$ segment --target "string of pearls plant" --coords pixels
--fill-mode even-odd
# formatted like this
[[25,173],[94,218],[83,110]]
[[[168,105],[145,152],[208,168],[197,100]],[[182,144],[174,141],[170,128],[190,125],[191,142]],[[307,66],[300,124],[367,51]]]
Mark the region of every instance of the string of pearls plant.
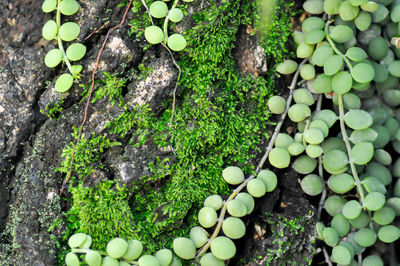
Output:
[[[187,43],[184,37],[180,34],[175,33],[169,36],[168,33],[168,25],[169,21],[176,23],[180,22],[183,18],[183,14],[182,10],[177,7],[179,0],[175,0],[170,10],[165,2],[166,1],[154,1],[150,6],[148,11],[151,17],[158,19],[164,18],[163,28],[155,25],[153,21],[152,22],[153,25],[146,28],[144,34],[147,41],[151,44],[157,44],[162,43],[168,46],[171,50],[176,51],[182,51],[186,47]],[[184,2],[193,2],[193,0],[184,0]]]
[[[307,0],[302,7],[311,15],[302,23],[302,30],[293,33],[297,44],[297,57],[304,60],[298,65],[294,60],[286,60],[277,67],[278,72],[285,75],[294,74],[287,100],[281,96],[273,96],[267,101],[270,111],[281,116],[264,155],[254,174],[245,179],[243,172],[236,165],[225,168],[221,175],[227,183],[238,186],[225,202],[218,194],[208,197],[198,215],[200,225],[191,229],[189,237],[174,238],[172,249],[161,249],[154,255],[142,255],[143,247],[140,241],[115,238],[110,241],[105,252],[90,250],[91,237],[82,233],[73,234],[68,241],[72,251],[66,255],[66,265],[71,266],[79,265],[82,258],[89,265],[138,265],[142,266],[181,265],[180,259],[187,260],[198,259],[201,266],[223,265],[237,253],[234,240],[242,238],[247,230],[241,218],[253,212],[254,199],[274,190],[279,179],[271,169],[261,170],[265,162],[278,169],[291,168],[302,176],[300,186],[307,195],[316,196],[321,194],[321,205],[325,211],[316,226],[318,236],[326,245],[331,255],[325,258],[328,264],[374,266],[383,264],[383,259],[376,255],[369,254],[367,249],[378,243],[393,243],[400,238],[400,231],[397,218],[400,214],[400,179],[392,179],[400,177],[400,159],[391,155],[400,152],[400,93],[398,89],[400,74],[400,50],[394,46],[398,44],[400,13],[400,0],[387,0],[376,2],[365,0]],[[145,30],[145,36],[149,43],[165,43],[174,51],[183,50],[187,42],[177,41],[178,45],[170,44],[166,25],[179,1],[175,1],[169,13],[165,3],[156,0],[150,7],[149,12],[153,18],[165,18],[164,30],[154,25]],[[280,132],[286,116],[298,126],[294,136]],[[305,87],[296,88],[298,76],[303,79]]]
[[69,46],[66,51],[64,50],[63,41],[69,42],[75,40],[79,36],[80,30],[80,26],[74,22],[68,22],[61,24],[61,14],[68,16],[75,14],[79,9],[80,7],[77,1],[73,0],[45,0],[42,5],[43,12],[50,13],[56,10],[56,20],[50,20],[45,23],[42,29],[42,36],[48,41],[56,40],[58,44],[58,48],[51,49],[46,55],[44,61],[46,66],[50,68],[56,68],[62,61],[66,64],[70,73],[65,73],[59,76],[55,84],[55,90],[58,92],[66,92],[71,88],[74,80],[79,78],[79,74],[82,70],[82,65],[71,65],[71,61],[78,61],[83,58],[86,52],[86,46],[80,43],[74,43]]
[[[300,67],[300,75],[306,82],[306,87],[294,90],[295,103],[290,107],[288,113],[291,120],[298,124],[295,138],[285,134],[279,135],[269,158],[270,163],[277,168],[289,167],[291,156],[296,156],[292,164],[293,169],[304,176],[301,181],[301,186],[305,193],[312,196],[320,195],[328,185],[330,196],[321,204],[332,219],[329,223],[318,222],[317,227],[318,236],[331,250],[331,256],[325,257],[329,265],[332,261],[340,265],[384,265],[381,257],[363,252],[377,243],[392,243],[400,239],[400,230],[396,216],[400,216],[400,179],[392,180],[400,176],[400,159],[391,156],[400,153],[400,113],[397,108],[400,104],[399,78],[400,74],[400,52],[398,47],[389,47],[390,43],[398,46],[400,14],[400,1],[384,1],[376,2],[364,0],[307,0],[302,7],[312,15],[303,21],[301,31],[294,32],[297,43],[297,58],[308,58],[310,63]],[[315,95],[324,95],[328,104],[331,99],[335,110],[323,109],[312,114],[310,107],[314,105]],[[297,70],[297,62],[288,59],[277,67],[279,73],[290,74]],[[285,99],[279,96],[273,96],[269,102],[271,110],[279,114],[284,108]],[[323,170],[331,176],[325,181],[321,175],[314,172],[318,164],[317,158],[321,159]],[[339,119],[339,128],[334,126]]]

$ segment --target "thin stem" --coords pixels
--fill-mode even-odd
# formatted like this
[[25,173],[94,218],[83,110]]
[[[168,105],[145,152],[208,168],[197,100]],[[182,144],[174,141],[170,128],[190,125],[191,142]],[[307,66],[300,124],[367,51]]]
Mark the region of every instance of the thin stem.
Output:
[[301,66],[303,66],[308,60],[309,59],[304,59],[299,65],[297,70],[293,77],[291,84],[289,87],[289,95],[286,103],[286,107],[285,111],[281,115],[279,123],[276,126],[274,132],[266,149],[265,153],[256,169],[257,174],[259,171],[263,166],[265,162],[268,157],[270,150],[272,150],[276,138],[281,128],[286,117],[293,98],[293,92],[297,82],[299,75]]
[[173,100],[172,107],[171,116],[170,120],[169,125],[172,125],[173,120],[175,112],[176,100],[176,93],[178,85],[179,79],[180,81],[181,73],[181,69],[179,65],[176,61],[171,50],[163,43],[162,44],[166,50],[170,53],[173,63],[178,70],[178,74],[177,81],[174,88],[173,93]]
[[[286,117],[293,98],[293,91],[296,86],[297,80],[299,76],[300,67],[306,63],[308,59],[304,59],[300,64],[295,74],[289,87],[289,94],[286,105],[286,109],[282,114],[279,122],[275,128],[273,135],[270,139],[264,155],[261,160],[255,171],[256,174],[260,171],[264,164],[273,146],[277,136],[279,133],[284,121]],[[255,175],[251,175],[246,179],[238,186],[224,203],[219,216],[218,223],[212,235],[209,239],[207,243],[199,250],[196,256],[196,259],[206,252],[210,246],[211,243],[218,235],[222,226],[226,212],[228,203],[233,200],[242,189],[245,188],[249,181],[255,178]]]
[[71,159],[69,171],[65,180],[64,181],[60,190],[60,195],[62,195],[65,186],[71,177],[73,168],[74,158],[77,148],[81,138],[84,126],[87,120],[88,110],[92,95],[94,90],[95,80],[95,75],[97,71],[100,61],[101,56],[107,42],[109,36],[111,32],[112,31],[122,26],[126,19],[127,14],[132,4],[132,0],[130,0],[130,1],[121,20],[121,22],[117,25],[109,29],[104,40],[97,56],[96,63],[92,73],[91,85],[84,112],[84,116],[81,124],[76,142],[75,147],[71,155]]
[[57,31],[58,29],[57,39],[59,50],[62,52],[63,58],[68,68],[68,69],[73,76],[75,75],[72,70],[72,67],[70,63],[63,47],[62,39],[61,39],[59,34],[59,30],[61,26],[61,13],[59,7],[61,3],[61,0],[58,0],[58,2],[56,15]]
[[[169,14],[165,17],[163,29],[164,33],[164,44],[166,44],[168,39],[168,26],[169,18]],[[171,10],[172,8],[176,8],[177,4],[178,4],[179,0],[175,0],[175,1],[172,7],[171,6]]]
[[328,31],[328,26],[334,21],[332,20],[330,21],[328,21],[325,26],[325,34],[326,38],[334,51],[335,51],[336,54],[342,57],[350,71],[351,73],[352,69],[352,66],[350,62],[346,56],[340,52],[331,38]]
[[321,250],[323,250],[323,253],[325,258],[325,262],[326,262],[328,266],[333,266],[328,253],[325,247]]
[[343,96],[342,94],[338,94],[338,98],[339,116],[341,132],[343,137],[343,141],[345,142],[346,147],[349,158],[349,162],[351,169],[352,174],[355,181],[355,184],[358,192],[360,196],[361,205],[364,207],[364,193],[358,174],[356,170],[355,165],[351,158],[351,147],[344,122],[344,111]]

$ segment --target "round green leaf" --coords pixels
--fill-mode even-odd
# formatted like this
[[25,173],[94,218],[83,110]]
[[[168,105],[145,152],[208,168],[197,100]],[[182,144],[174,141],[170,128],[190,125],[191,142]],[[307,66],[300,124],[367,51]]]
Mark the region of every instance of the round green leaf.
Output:
[[266,191],[266,187],[263,181],[259,179],[251,179],[247,184],[246,188],[249,194],[254,197],[261,197],[265,195]]
[[359,7],[355,6],[353,6],[347,1],[343,1],[340,6],[339,9],[339,14],[341,18],[345,21],[351,21],[355,19],[358,15],[359,11]]
[[320,145],[314,144],[310,144],[308,145],[307,145],[305,150],[307,155],[312,158],[316,158],[323,154],[323,150]]
[[151,16],[152,16],[155,18],[162,18],[166,16],[168,11],[168,6],[162,1],[156,1],[152,3],[149,8]]
[[367,129],[358,130],[354,130],[351,134],[349,138],[349,140],[353,143],[357,143],[366,141],[369,142],[373,142],[377,139],[378,135],[378,134],[374,129],[370,128],[365,128]]
[[84,249],[89,249],[92,243],[92,239],[88,234],[85,240],[79,247],[79,248]]
[[368,53],[371,58],[377,61],[379,61],[383,59],[386,55],[389,49],[388,44],[387,44],[385,39],[384,38],[379,36],[371,40],[368,44]]
[[294,122],[300,122],[311,115],[311,111],[309,107],[307,105],[303,104],[293,104],[288,110],[288,115],[290,119]]
[[341,169],[347,165],[348,163],[348,158],[346,153],[340,150],[334,149],[325,153],[323,157],[323,164],[329,168],[335,170]]
[[101,261],[102,259],[101,255],[98,251],[90,250],[86,253],[85,258],[85,260],[88,265],[91,266],[99,266],[101,265]]
[[337,115],[331,110],[327,109],[324,109],[320,111],[313,115],[312,120],[321,120],[325,122],[328,126],[330,128],[338,119]]
[[300,67],[300,76],[305,80],[311,80],[315,78],[316,71],[315,70],[314,66],[310,64],[305,64]]
[[234,217],[230,217],[226,219],[225,219],[222,225],[222,229],[224,234],[228,237],[232,239],[238,239],[244,236],[246,231],[246,229],[245,225],[241,219]]
[[81,72],[83,68],[82,65],[73,65],[71,68],[74,75],[75,76],[79,74],[81,73],[79,72]]
[[71,252],[67,254],[65,258],[65,262],[67,266],[79,266],[80,264],[80,262],[78,256],[74,253]]
[[181,21],[183,18],[183,13],[181,9],[177,8],[172,8],[168,13],[168,17],[171,21],[176,23]]
[[357,229],[361,229],[367,227],[370,223],[371,220],[368,214],[367,214],[363,211],[362,210],[360,214],[357,218],[353,219],[349,219],[350,224],[355,228]]
[[141,254],[143,250],[143,246],[140,240],[128,240],[128,248],[127,252],[123,255],[123,258],[129,261],[134,260],[136,260]]
[[339,246],[335,246],[332,251],[332,259],[337,263],[343,265],[349,265],[352,259],[353,258],[351,253],[348,248],[345,247],[341,245],[337,245]]
[[391,173],[389,169],[383,165],[376,162],[370,162],[367,166],[365,172],[366,172],[368,176],[372,176],[379,179],[384,185],[387,185],[391,183],[392,181],[392,177]]
[[365,257],[362,262],[362,266],[384,266],[384,264],[381,258],[375,255],[372,255]]
[[393,225],[388,225],[381,227],[378,232],[378,237],[382,242],[387,243],[392,243],[399,239],[400,237],[400,229],[397,227]]
[[306,130],[305,129],[303,136],[305,141],[310,144],[320,144],[324,139],[324,133],[318,128],[310,128]]
[[156,44],[161,43],[164,39],[164,34],[161,28],[157,26],[150,26],[145,29],[145,39],[151,44]]
[[353,80],[350,73],[346,71],[341,71],[334,76],[332,80],[332,87],[334,92],[340,94],[344,94],[348,92],[352,87],[352,82]]
[[215,224],[217,220],[217,215],[216,210],[210,207],[204,207],[202,208],[201,208],[198,214],[198,218],[200,225],[204,227],[205,228],[209,228],[215,225]]
[[375,76],[375,72],[373,67],[369,64],[365,63],[360,63],[353,67],[353,68],[351,72],[352,76],[356,81],[361,83],[365,83],[369,82],[373,80]]
[[87,237],[87,235],[83,233],[76,233],[71,236],[68,241],[68,245],[72,248],[76,248],[83,244],[85,241]]
[[329,215],[334,216],[338,213],[340,213],[347,200],[342,197],[343,196],[336,195],[332,195],[327,198],[324,204],[324,207],[326,211],[327,211]]
[[242,170],[238,167],[234,166],[229,166],[223,170],[222,175],[223,179],[229,184],[236,185],[242,183],[244,180],[244,174]]
[[269,170],[261,170],[257,175],[257,179],[258,179],[263,181],[266,187],[266,191],[269,192],[271,192],[276,188],[277,184],[277,177],[275,173]]
[[196,248],[194,244],[190,239],[183,237],[178,237],[180,238],[175,238],[173,241],[173,250],[176,255],[181,258],[187,260],[193,259],[195,256],[196,252]]
[[203,255],[200,260],[200,265],[203,266],[225,266],[225,263],[221,260],[217,258],[211,253],[210,252]]
[[335,15],[339,13],[340,3],[341,5],[342,0],[325,0],[324,3],[324,9],[327,14],[331,15]]
[[364,178],[361,182],[361,183],[365,189],[368,193],[377,192],[379,192],[383,194],[386,194],[387,191],[385,186],[382,182],[382,181],[377,178],[369,176],[369,177]]
[[277,65],[276,71],[282,74],[291,74],[297,70],[298,64],[294,61],[289,59]]
[[376,211],[380,209],[384,206],[385,202],[385,195],[379,192],[373,192],[371,193],[370,193],[366,196],[364,201],[364,205],[367,209],[372,211]]
[[309,124],[309,128],[316,128],[320,130],[323,134],[324,138],[328,136],[329,132],[329,128],[327,124],[322,120],[314,120]]
[[160,266],[169,266],[172,262],[173,258],[173,254],[172,254],[171,250],[167,249],[162,249],[158,251],[157,251],[155,255],[160,264]]
[[346,173],[342,173],[342,174],[330,176],[327,183],[330,189],[336,193],[341,194],[347,193],[349,191],[354,188],[355,184],[354,185],[354,180],[352,176]]
[[338,55],[332,55],[327,58],[324,63],[324,73],[329,76],[331,76],[335,74],[342,68],[343,64],[343,58]]
[[370,26],[372,21],[372,17],[371,17],[370,13],[369,13],[365,11],[361,11],[355,20],[355,24],[358,30],[363,31],[367,30]]
[[366,3],[361,5],[361,8],[366,11],[372,13],[378,10],[379,7],[377,3],[373,1],[369,1]]
[[274,114],[280,114],[284,112],[286,107],[286,99],[281,96],[276,96],[278,95],[270,97],[267,103],[269,110]]
[[86,52],[86,46],[80,43],[74,43],[67,48],[66,53],[67,56],[70,61],[77,61],[81,59],[82,59]]
[[51,40],[56,39],[57,35],[58,29],[57,23],[53,20],[48,20],[44,25],[42,29],[42,36],[47,40]]
[[373,218],[373,219],[377,224],[382,225],[387,225],[393,221],[396,215],[395,211],[392,208],[388,207],[382,207],[382,208],[375,212],[374,211]]
[[287,149],[290,154],[291,155],[295,156],[300,155],[303,151],[304,153],[305,148],[304,148],[303,144],[296,142],[294,143],[292,143]]
[[298,58],[305,58],[310,57],[313,53],[314,49],[314,45],[312,45],[306,44],[303,40],[298,46],[296,50],[296,54]]
[[361,62],[365,60],[367,57],[367,53],[362,49],[358,47],[350,47],[346,52],[346,57],[347,57],[352,60],[357,62]]
[[376,241],[376,235],[374,231],[372,229],[368,228],[364,228],[360,230],[355,234],[355,239],[356,243],[362,247],[368,247],[373,245]]
[[208,233],[203,228],[199,226],[194,226],[196,227],[191,228],[190,233],[190,240],[192,240],[196,247],[197,248],[199,248],[203,246],[208,240]]
[[67,41],[71,41],[75,39],[79,36],[80,30],[80,29],[79,25],[73,22],[65,22],[59,29],[59,35],[62,40]]
[[46,54],[45,59],[44,61],[46,66],[50,68],[53,68],[60,64],[63,58],[63,54],[62,53],[58,48],[55,48],[51,50]]
[[351,159],[353,160],[355,164],[359,165],[363,165],[368,163],[372,158],[374,154],[374,148],[372,143],[368,142],[358,142],[353,146],[350,155],[351,153]]
[[[144,255],[140,257],[138,261],[139,266],[160,266],[160,264],[157,258],[151,255]],[[115,266],[119,265],[118,261],[117,264]],[[103,264],[104,266],[104,261]]]
[[317,76],[312,85],[313,90],[317,93],[328,93],[332,92],[332,76],[329,76],[325,74],[321,74]]
[[204,207],[210,207],[216,210],[220,209],[222,207],[223,203],[223,202],[222,198],[218,195],[212,195],[208,197],[207,197],[204,202]]
[[312,16],[305,19],[302,24],[302,28],[304,32],[309,32],[316,29],[322,30],[324,28],[325,24],[324,20],[319,17],[313,16]]
[[73,0],[62,0],[59,7],[60,12],[64,15],[71,15],[75,14],[78,10],[80,6],[79,5],[77,1]]
[[321,67],[324,66],[324,63],[326,59],[327,58],[332,55],[333,55],[333,50],[330,45],[324,45],[316,48],[314,53],[312,55],[312,62],[316,65]]
[[286,149],[288,146],[294,142],[293,138],[289,135],[285,133],[278,133],[278,134],[275,140],[274,145],[275,147],[284,148]]
[[167,43],[169,48],[174,51],[181,51],[186,47],[187,43],[184,37],[185,36],[183,36],[179,34],[174,34],[170,36],[169,37]]
[[342,213],[337,213],[333,218],[331,222],[331,227],[335,229],[339,236],[339,237],[343,237],[347,235],[350,230],[350,224],[348,220],[344,217]]
[[325,33],[323,30],[319,29],[313,29],[305,34],[304,38],[304,42],[307,44],[316,44],[322,41],[325,37]]
[[52,11],[56,10],[57,4],[57,0],[45,0],[42,5],[42,11],[46,13],[52,12]]
[[308,174],[310,175],[306,175],[301,182],[301,187],[303,191],[307,194],[311,196],[315,196],[320,194],[322,191],[324,187],[324,183],[323,179],[319,176],[314,174]]
[[336,246],[337,243],[339,239],[339,237],[335,229],[334,229],[330,227],[325,227],[325,229],[323,231],[323,239],[328,246],[332,247]]
[[128,250],[128,242],[121,238],[113,238],[107,245],[106,251],[111,258],[113,258],[117,259],[123,256]]
[[290,162],[290,155],[286,149],[280,148],[273,148],[270,152],[268,158],[271,165],[277,168],[285,168],[289,166]]
[[347,126],[355,130],[360,130],[365,129],[371,126],[373,122],[373,118],[370,114],[363,110],[350,110],[345,114],[344,119],[345,122]]
[[227,206],[227,210],[230,215],[236,217],[241,217],[245,216],[248,212],[247,206],[245,204],[242,200],[235,198],[235,199],[230,201]]
[[217,258],[223,260],[227,260],[233,257],[236,253],[236,248],[234,243],[228,238],[223,236],[219,236],[212,241],[210,246],[212,254]]
[[400,77],[400,60],[396,60],[392,62],[391,62],[388,67],[388,70],[391,75],[396,77]]
[[332,32],[331,30],[330,36],[335,42],[340,43],[344,43],[350,40],[353,36],[353,30],[349,27],[345,25],[339,25],[334,27],[333,26]]
[[65,92],[69,90],[72,86],[73,84],[73,76],[70,74],[64,73],[66,74],[62,74],[57,80],[55,84],[55,90],[58,92]]
[[237,200],[241,202],[245,207],[246,211],[246,214],[250,214],[253,211],[255,204],[254,198],[249,194],[245,192],[240,192],[235,198],[235,200]]
[[317,165],[317,160],[306,155],[301,155],[293,162],[292,167],[297,173],[304,174],[308,174],[314,171]]
[[358,201],[354,200],[350,200],[343,206],[342,213],[345,218],[349,219],[353,219],[357,218],[360,214],[362,209],[362,207]]

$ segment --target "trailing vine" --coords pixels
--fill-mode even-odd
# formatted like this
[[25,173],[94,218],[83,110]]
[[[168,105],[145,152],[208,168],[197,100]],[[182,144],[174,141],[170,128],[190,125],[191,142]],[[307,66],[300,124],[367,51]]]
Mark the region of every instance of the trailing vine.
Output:
[[[268,104],[270,111],[281,116],[264,154],[254,174],[245,179],[243,171],[235,165],[225,168],[221,176],[227,183],[238,186],[224,202],[218,194],[208,197],[198,215],[199,224],[203,227],[193,227],[189,237],[181,237],[174,239],[171,250],[163,249],[152,255],[141,255],[143,247],[140,241],[115,238],[108,243],[106,252],[91,250],[91,236],[81,233],[73,234],[68,241],[72,251],[66,257],[67,265],[75,266],[80,264],[79,254],[85,254],[85,261],[90,265],[108,264],[113,265],[181,265],[178,257],[185,260],[199,259],[201,265],[223,265],[237,253],[233,239],[239,239],[245,235],[245,225],[239,218],[251,213],[254,206],[254,197],[261,197],[277,187],[277,178],[274,172],[267,169],[261,170],[267,160],[272,167],[284,169],[290,166],[299,174],[305,175],[300,184],[304,192],[311,196],[322,195],[320,201],[327,214],[333,217],[328,227],[324,217],[316,226],[318,236],[327,246],[323,250],[327,264],[331,265],[332,261],[341,265],[383,265],[383,259],[375,255],[364,256],[365,249],[372,246],[379,240],[384,243],[393,243],[400,238],[400,230],[394,221],[400,214],[399,205],[400,201],[399,180],[391,190],[392,176],[400,177],[400,160],[394,161],[386,145],[393,142],[393,150],[400,154],[400,117],[391,110],[400,106],[400,96],[395,87],[399,85],[400,65],[400,52],[387,45],[399,46],[399,2],[381,4],[359,0],[334,1],[330,0],[307,0],[302,7],[311,15],[303,22],[302,31],[295,34],[297,42],[297,57],[304,60],[298,65],[294,60],[286,60],[276,68],[278,72],[285,75],[295,73],[286,99],[281,96],[270,97]],[[170,10],[163,1],[155,1],[148,8],[144,0],[143,4],[148,13],[152,25],[145,29],[145,39],[152,44],[161,44],[168,50],[179,72],[178,82],[181,74],[181,68],[176,62],[171,51],[182,51],[186,46],[186,40],[182,35],[174,34],[168,37],[168,21],[179,22],[183,15],[177,8],[178,0],[174,1]],[[57,18],[56,27],[59,33],[43,33],[58,41],[61,60],[57,64],[48,59],[46,65],[58,65],[63,59],[74,78],[80,73],[74,70],[68,60],[68,51],[64,52],[61,41],[73,38],[63,38],[60,24],[61,0],[57,4]],[[92,83],[77,141],[79,143],[86,120],[88,107],[94,87],[94,75],[97,69],[100,57],[110,32],[123,24],[132,1],[130,1],[120,24],[110,29],[100,50],[92,77]],[[297,126],[297,133],[293,136],[280,132],[287,115]],[[391,24],[382,36],[379,27],[390,18]],[[163,28],[156,26],[152,18],[165,18]],[[69,78],[61,87],[56,86],[56,90],[61,91],[72,85]],[[177,83],[174,89],[174,96],[170,125],[173,121]],[[296,88],[299,76],[304,79],[305,88]],[[70,179],[75,151],[71,155],[71,166],[65,184]],[[360,34],[367,31],[374,37],[367,42],[361,38],[371,38]],[[332,103],[338,106],[323,109],[322,105]],[[43,10],[56,10],[46,6]],[[55,27],[52,22],[46,28]],[[331,176],[326,180],[324,173]],[[315,113],[310,109],[315,105]],[[323,211],[319,208],[318,217]],[[246,187],[247,193],[241,192]],[[393,23],[397,30],[393,30]]]

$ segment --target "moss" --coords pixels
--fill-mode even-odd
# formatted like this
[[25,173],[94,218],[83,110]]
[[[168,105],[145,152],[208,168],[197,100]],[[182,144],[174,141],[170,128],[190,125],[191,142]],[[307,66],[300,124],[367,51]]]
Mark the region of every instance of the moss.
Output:
[[[128,197],[125,193],[120,202],[112,201],[111,197],[119,197],[117,193],[106,186],[93,188],[85,188],[80,184],[71,190],[73,194],[73,206],[69,214],[69,223],[72,227],[95,236],[95,245],[102,247],[107,239],[113,236],[136,236],[142,240],[148,251],[155,251],[163,246],[169,246],[174,237],[185,235],[192,226],[197,223],[196,213],[205,197],[213,193],[227,194],[230,190],[221,177],[222,169],[228,165],[238,165],[248,174],[255,168],[249,163],[260,153],[259,146],[263,139],[267,138],[266,130],[268,118],[267,101],[275,86],[274,76],[272,69],[266,78],[240,74],[236,68],[232,53],[240,26],[254,23],[257,6],[254,1],[244,0],[240,1],[209,1],[209,7],[193,15],[196,25],[185,33],[189,46],[178,62],[182,69],[180,84],[181,88],[172,125],[170,119],[172,110],[168,101],[166,111],[158,115],[153,114],[148,106],[125,107],[125,111],[116,119],[107,125],[109,132],[121,137],[130,136],[130,144],[138,146],[151,142],[164,149],[171,148],[175,154],[168,159],[159,159],[148,164],[153,175],[140,177],[139,181],[130,189],[129,205],[132,211],[127,207]],[[103,136],[93,136],[88,139],[83,138],[79,144],[74,163],[75,175],[81,180],[92,172],[95,167],[103,167],[98,161],[100,153],[115,144]],[[143,14],[143,7],[137,1],[133,8],[136,17],[131,22],[133,31],[145,27],[148,19]],[[59,171],[68,172],[73,143],[63,153],[66,159]],[[126,217],[121,227],[110,226],[121,218],[121,214],[115,211],[120,209]],[[108,208],[91,195],[105,195],[108,200]],[[97,216],[103,217],[105,229],[90,221]],[[138,77],[148,75],[148,69],[139,69]],[[268,60],[273,64],[276,54],[269,54]],[[286,39],[275,42],[283,47]],[[111,74],[108,79],[119,85]],[[108,93],[105,89],[98,97],[103,97]],[[140,32],[134,36],[141,40]],[[126,228],[128,224],[132,226],[130,231]],[[281,57],[286,56],[283,49]],[[118,100],[119,96],[109,98]],[[288,23],[283,27],[290,28]]]
[[126,239],[138,239],[135,227],[131,210],[128,203],[128,193],[126,188],[122,188],[113,181],[105,181],[94,187],[85,187],[82,183],[71,189],[73,197],[73,205],[67,217],[69,222],[79,224],[77,232],[83,232],[90,235],[93,240],[93,249],[105,250],[107,242],[116,237],[122,237]]
[[311,265],[311,257],[307,257],[299,258],[305,261],[298,261],[292,256],[303,252],[305,242],[310,241],[307,239],[303,239],[305,234],[307,235],[306,231],[309,230],[310,224],[309,218],[300,216],[295,218],[282,216],[276,214],[266,213],[265,220],[270,227],[275,240],[272,241],[272,248],[267,249],[267,255],[263,255],[269,258],[265,265],[273,265],[277,264],[282,265],[295,265],[299,263],[302,265],[304,264]]
[[54,120],[58,119],[59,114],[61,113],[63,109],[64,99],[63,97],[60,101],[46,105],[45,110],[40,109],[40,112],[45,115],[49,118]]
[[[102,135],[95,136],[94,132],[90,138],[86,138],[85,134],[83,133],[75,151],[74,159],[72,167],[75,173],[71,177],[71,187],[77,176],[79,184],[81,182],[94,171],[95,168],[103,169],[104,167],[98,160],[101,153],[102,153],[107,149],[120,144],[119,142],[114,142]],[[73,140],[63,151],[61,156],[65,158],[62,164],[63,165],[55,170],[57,171],[66,174],[69,172],[71,165],[71,159],[76,145]],[[75,141],[78,138],[79,128],[74,128],[74,132],[72,136]]]

